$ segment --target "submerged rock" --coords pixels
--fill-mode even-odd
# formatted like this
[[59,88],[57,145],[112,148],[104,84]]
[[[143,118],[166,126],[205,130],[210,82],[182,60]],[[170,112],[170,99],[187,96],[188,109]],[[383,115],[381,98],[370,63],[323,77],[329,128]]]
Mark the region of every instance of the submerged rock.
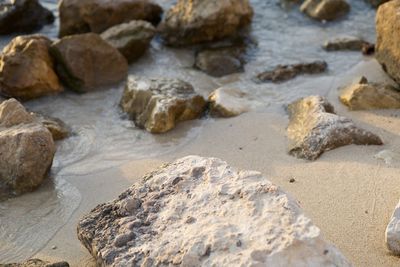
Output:
[[149,23],[145,21],[131,21],[131,22],[118,25],[110,28],[100,35],[101,37],[114,47],[120,51],[130,63],[136,60],[145,53],[148,47],[156,32],[155,28]]
[[341,91],[340,98],[341,102],[347,106],[352,110],[379,109],[395,109],[400,108],[400,91],[392,85],[386,84],[373,83],[369,83],[365,77],[362,77],[358,83],[346,87]]
[[117,1],[97,0],[62,0],[59,5],[60,21],[60,29],[59,36],[62,37],[68,35],[86,33],[88,32],[101,33],[113,26],[120,24],[129,22],[133,20],[143,20],[148,21],[155,25],[161,20],[162,8],[151,1],[145,0],[121,0]]
[[253,15],[253,10],[248,0],[223,0],[219,1],[211,0],[178,0],[177,4],[169,10],[160,26],[160,32],[166,43],[170,45],[187,45],[210,41],[214,41],[237,35],[239,30],[251,23]]
[[362,39],[355,37],[350,36],[342,37],[336,38],[332,40],[327,41],[323,46],[324,49],[328,51],[336,51],[345,50],[358,51],[362,51],[364,47],[371,44]]
[[289,118],[289,125],[287,129],[287,134],[289,141],[289,153],[299,158],[311,160],[315,160],[324,152],[343,146],[352,144],[361,145],[382,145],[383,143],[379,137],[370,132],[357,127],[350,119],[336,115],[333,107],[325,98],[318,96],[312,96],[300,99],[292,103],[288,106]]
[[30,33],[39,30],[45,25],[48,24],[53,23],[55,18],[51,11],[45,8],[40,4],[38,0],[4,0],[0,2],[0,35],[8,34],[17,33],[15,32]]
[[385,238],[386,244],[389,250],[396,255],[400,255],[400,201],[395,208],[389,223],[386,229]]
[[210,106],[210,114],[215,117],[234,117],[246,112],[250,109],[249,104],[246,98],[247,94],[237,89],[231,88],[219,88],[211,93],[208,98]]
[[321,21],[329,21],[337,19],[347,14],[350,10],[350,6],[346,0],[305,0],[301,6],[300,10],[312,18]]
[[294,78],[299,75],[304,74],[318,74],[326,71],[327,67],[327,63],[324,61],[315,61],[308,63],[302,63],[290,65],[279,65],[272,70],[261,73],[256,76],[256,81],[261,82],[265,82],[270,81],[276,83],[283,82]]
[[111,85],[119,82],[126,78],[128,69],[128,65],[126,60],[120,52],[105,41],[97,34],[92,33],[69,36],[63,38],[52,45],[51,51],[56,60],[57,66],[57,72],[62,80],[69,88],[79,92],[83,92],[92,91],[104,86]]
[[206,158],[195,156],[189,156],[168,164],[144,177],[142,183],[135,184],[113,201],[97,206],[78,223],[78,238],[94,257],[99,265],[106,266],[256,266],[352,266],[338,250],[338,249],[324,240],[320,231],[301,210],[297,202],[278,187],[273,184],[258,172],[252,171],[236,170],[223,161],[215,158]]
[[0,265],[0,266],[5,267],[67,267],[71,266],[66,262],[64,261],[62,262],[52,263],[38,259],[31,259],[27,261],[22,263],[1,264]]
[[14,97],[23,100],[27,100],[51,94],[57,93],[63,90],[58,78],[54,70],[54,66],[53,61],[49,53],[49,49],[51,42],[47,37],[40,35],[31,35],[27,36],[20,36],[15,38],[4,48],[0,57],[0,93],[8,97]]
[[174,128],[176,124],[181,121],[192,120],[200,117],[206,108],[206,102],[203,97],[197,94],[191,84],[178,79],[158,78],[153,79],[142,77],[129,76],[120,104],[122,108],[134,121],[137,126],[143,128],[152,133],[161,133],[166,132]]

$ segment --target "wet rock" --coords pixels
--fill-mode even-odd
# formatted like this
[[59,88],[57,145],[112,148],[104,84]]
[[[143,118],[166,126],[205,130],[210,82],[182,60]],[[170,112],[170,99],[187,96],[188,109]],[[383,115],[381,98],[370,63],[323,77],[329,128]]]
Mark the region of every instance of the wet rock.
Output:
[[299,158],[311,160],[315,160],[324,152],[343,146],[352,144],[361,145],[383,145],[382,139],[372,133],[357,127],[350,119],[336,115],[333,107],[325,98],[318,96],[311,96],[300,99],[292,103],[288,106],[289,118],[289,125],[287,130],[287,134],[289,141],[289,153]]
[[326,71],[327,67],[327,63],[323,61],[316,61],[308,63],[302,63],[290,65],[279,65],[272,70],[261,73],[256,76],[256,82],[265,82],[270,81],[276,83],[283,82],[294,78],[299,75],[306,74],[318,74]]
[[400,49],[398,46],[400,39],[400,34],[398,30],[400,26],[400,20],[398,19],[398,15],[400,11],[400,1],[394,0],[395,1],[390,1],[380,6],[377,12],[376,19],[376,26],[377,38],[375,50],[375,56],[378,61],[382,66],[385,72],[398,83],[400,83],[400,66],[398,62],[400,62]]
[[362,77],[359,82],[346,87],[341,91],[340,98],[341,102],[347,106],[348,106],[350,110],[381,109],[395,109],[400,108],[400,91],[392,85],[386,84],[373,83],[369,83],[365,77]]
[[49,24],[54,22],[54,16],[51,11],[45,8],[40,4],[38,0],[4,0],[0,2],[0,33],[1,35],[14,33],[19,32],[26,33],[30,33],[41,29],[44,25]]
[[105,86],[114,84],[119,82],[126,78],[128,67],[127,61],[120,52],[105,41],[97,34],[92,33],[69,36],[63,38],[52,45],[51,51],[56,60],[57,72],[62,80],[69,88],[79,92],[83,92],[92,91]]
[[376,8],[378,7],[382,4],[386,3],[387,2],[391,0],[364,0],[369,3],[374,7]]
[[241,28],[250,24],[253,16],[253,10],[248,0],[226,0],[222,1],[206,0],[178,0],[177,4],[169,10],[160,26],[160,31],[166,43],[170,45],[187,45],[210,41],[214,41],[229,37],[235,36]]
[[60,19],[60,29],[59,36],[62,37],[68,35],[86,33],[88,32],[101,33],[113,26],[129,22],[133,20],[144,20],[150,22],[155,25],[161,20],[162,8],[151,1],[145,0],[122,0],[116,1],[94,0],[62,0],[59,5]]
[[339,18],[347,14],[350,10],[350,6],[346,0],[307,0],[303,2],[300,8],[301,11],[309,16],[314,19],[321,21],[331,21]]
[[52,135],[54,141],[56,141],[64,139],[70,136],[71,132],[71,130],[69,126],[65,124],[62,120],[48,116],[46,116],[39,114],[35,114],[36,118],[36,120],[45,126],[49,131]]
[[203,97],[197,94],[192,86],[188,83],[178,79],[158,78],[150,79],[152,78],[129,76],[120,104],[122,108],[134,121],[137,126],[143,128],[152,133],[161,133],[166,132],[174,128],[176,124],[181,121],[192,120],[201,116],[206,107],[206,102]]
[[246,98],[247,94],[237,89],[233,88],[219,88],[211,93],[208,98],[210,106],[210,115],[217,117],[234,117],[246,112],[250,109],[249,104]]
[[131,22],[118,25],[110,28],[100,35],[101,37],[114,47],[120,51],[130,63],[136,60],[145,53],[148,48],[150,43],[156,32],[155,28],[149,23],[145,21],[131,21]]
[[400,201],[395,208],[389,223],[386,229],[385,238],[386,244],[389,250],[393,253],[397,255],[400,255]]
[[0,265],[0,266],[5,267],[67,267],[71,266],[66,262],[64,261],[62,262],[52,263],[38,259],[31,259],[27,261],[22,263],[1,264]]
[[[237,170],[220,159],[189,156],[168,164],[145,176],[143,182],[134,185],[124,192],[115,200],[98,206],[80,220],[78,227],[78,238],[101,266],[247,266],[352,266],[338,250],[338,249],[324,240],[320,231],[301,210],[297,201],[269,181],[258,172],[252,171]],[[156,194],[162,194],[153,201],[154,210],[145,212],[143,207],[134,213],[127,214],[119,210],[121,202],[128,198],[140,198],[145,202],[153,199]],[[147,226],[127,227],[137,219],[150,222]],[[181,177],[180,183],[174,183],[176,177]],[[124,242],[116,244],[121,238]]]
[[26,100],[57,93],[63,90],[58,78],[54,70],[54,66],[53,61],[49,53],[49,49],[51,42],[47,37],[39,35],[30,35],[28,36],[20,36],[15,38],[4,48],[0,57],[0,93],[9,97],[14,97],[22,100]]
[[336,51],[345,50],[358,51],[362,51],[364,47],[371,44],[367,42],[362,39],[356,37],[352,37],[351,36],[347,37],[342,37],[336,38],[332,40],[327,41],[323,46],[324,49],[328,51]]

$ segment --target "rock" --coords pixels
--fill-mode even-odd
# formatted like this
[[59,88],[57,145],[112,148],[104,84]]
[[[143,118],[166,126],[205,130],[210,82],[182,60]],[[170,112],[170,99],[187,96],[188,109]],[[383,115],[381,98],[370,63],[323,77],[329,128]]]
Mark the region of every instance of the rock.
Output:
[[48,116],[46,116],[39,114],[35,114],[36,116],[36,120],[42,124],[47,128],[52,135],[54,141],[56,141],[64,139],[70,136],[71,130],[69,126],[65,124],[62,120]]
[[318,96],[311,96],[300,99],[292,103],[288,106],[289,118],[289,125],[287,130],[287,134],[289,141],[289,153],[299,158],[311,160],[315,160],[324,152],[343,146],[352,144],[361,145],[383,145],[382,139],[372,133],[357,127],[350,119],[336,115],[333,107],[325,98]]
[[270,81],[276,83],[283,82],[294,78],[299,75],[304,74],[318,74],[326,71],[327,67],[327,63],[324,61],[316,61],[308,63],[302,63],[290,65],[279,65],[272,70],[261,73],[256,76],[256,82],[265,82]]
[[24,107],[16,100],[14,99],[10,99],[0,104],[0,129],[6,127],[6,128],[14,126],[20,124],[27,124],[35,122],[35,118],[32,114],[28,113]]
[[382,109],[396,109],[400,108],[400,91],[391,85],[387,84],[369,83],[364,76],[360,82],[353,84],[342,89],[341,93],[339,97],[342,103],[349,107],[350,110]]
[[389,223],[386,229],[385,238],[386,244],[389,250],[396,255],[400,255],[400,202],[399,202],[396,207],[391,218]]
[[143,128],[152,133],[161,133],[166,132],[174,128],[177,122],[196,119],[202,115],[206,107],[206,102],[203,97],[197,94],[191,84],[178,79],[158,78],[153,79],[142,77],[129,76],[120,104],[124,112],[128,113],[138,127]]
[[[78,227],[78,238],[95,258],[98,265],[105,266],[280,266],[352,266],[338,250],[338,249],[324,240],[319,229],[300,209],[299,203],[256,171],[238,171],[220,159],[189,156],[166,165],[144,177],[143,182],[134,185],[124,192],[115,200],[98,206],[80,220]],[[152,205],[129,210],[125,209],[125,201],[134,198],[139,198],[144,202]],[[146,221],[146,225],[132,226],[136,220]],[[116,244],[122,237],[126,237],[123,242]],[[179,182],[175,181],[180,176]]]
[[147,0],[121,0],[117,1],[97,0],[62,0],[59,5],[60,21],[60,29],[59,36],[62,37],[68,35],[78,34],[90,32],[101,33],[113,26],[129,22],[133,20],[143,20],[148,21],[155,25],[161,20],[162,8],[158,5]]
[[368,55],[373,55],[375,52],[375,44],[373,44],[367,43],[363,45],[362,50],[362,54],[365,55],[370,56]]
[[364,0],[369,3],[374,7],[377,8],[382,4],[386,3],[387,2],[391,0]]
[[365,46],[372,45],[362,39],[355,37],[349,36],[347,37],[342,37],[336,38],[332,40],[327,41],[323,46],[323,48],[327,51],[336,51],[345,50],[358,51],[362,51]]
[[300,10],[312,18],[321,21],[331,21],[339,18],[347,14],[350,10],[350,5],[344,0],[305,0],[301,6]]
[[118,25],[110,28],[100,35],[105,40],[111,45],[120,51],[130,63],[136,60],[145,53],[150,43],[156,32],[155,28],[149,23],[145,21],[131,21],[131,22]]
[[70,265],[66,262],[65,261],[63,262],[52,263],[38,259],[31,259],[27,261],[22,263],[1,264],[0,265],[0,266],[5,267],[69,267]]
[[55,72],[53,61],[49,53],[49,49],[51,42],[47,37],[40,35],[31,35],[27,36],[20,36],[15,38],[4,48],[0,58],[0,93],[9,97],[14,97],[23,100],[27,100],[47,95],[61,92],[63,89]]
[[81,92],[93,91],[101,87],[117,83],[125,79],[128,69],[128,65],[126,59],[122,56],[120,52],[105,41],[97,34],[92,33],[69,36],[63,38],[52,45],[51,51],[57,62],[57,72],[64,83],[70,88],[76,91]]
[[208,98],[210,105],[210,112],[212,116],[219,117],[234,117],[246,112],[250,109],[248,102],[246,98],[247,94],[237,89],[231,88],[219,88],[211,93]]
[[207,0],[178,0],[177,4],[169,10],[160,26],[160,31],[162,36],[167,44],[179,46],[182,45],[189,45],[203,42],[214,41],[237,35],[238,31],[251,23],[253,15],[253,10],[248,0],[225,0],[221,1]]
[[29,33],[39,30],[45,25],[48,24],[53,23],[55,18],[51,11],[45,8],[40,4],[38,0],[4,0],[0,2],[0,8],[1,12],[0,19],[0,34],[2,35],[16,33],[16,32]]
[[398,19],[398,15],[400,11],[400,0],[394,0],[386,3],[380,6],[377,12],[376,19],[376,26],[377,38],[375,50],[375,56],[378,61],[382,66],[385,72],[398,83],[400,83],[400,66],[398,62],[400,62],[400,47],[398,46],[400,39],[400,35],[398,30],[400,26],[400,20]]

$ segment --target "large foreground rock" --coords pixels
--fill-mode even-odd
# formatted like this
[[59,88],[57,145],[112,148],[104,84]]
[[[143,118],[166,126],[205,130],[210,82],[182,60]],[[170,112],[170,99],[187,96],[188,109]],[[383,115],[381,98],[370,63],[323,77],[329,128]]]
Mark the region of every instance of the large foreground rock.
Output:
[[287,134],[289,141],[289,153],[297,157],[311,160],[315,160],[324,152],[343,146],[352,144],[361,145],[383,145],[382,139],[372,133],[357,127],[350,119],[336,115],[333,107],[325,98],[317,96],[311,96],[305,98],[299,99],[288,106],[289,117],[290,121],[287,130]]
[[38,0],[4,0],[0,2],[0,34],[9,34],[18,32],[29,33],[41,29],[44,25],[49,24],[54,22],[54,16],[51,11],[45,8],[40,4]]
[[70,265],[66,262],[60,262],[52,263],[38,259],[31,259],[21,263],[1,264],[0,265],[2,267],[69,267]]
[[0,93],[6,96],[26,100],[57,93],[63,90],[58,78],[54,70],[54,66],[53,61],[49,53],[49,49],[51,42],[47,37],[39,35],[29,35],[27,36],[20,36],[15,38],[4,48],[0,57]]
[[160,26],[161,33],[166,43],[172,45],[187,45],[216,40],[237,35],[239,29],[250,24],[253,16],[253,10],[248,0],[178,0],[177,4],[169,10]]
[[301,210],[297,202],[259,173],[254,171],[238,171],[219,159],[190,156],[178,160],[159,169],[145,176],[142,183],[135,184],[113,201],[98,206],[82,219],[78,225],[78,238],[96,259],[97,263],[102,266],[283,266],[305,267],[310,266],[352,266],[337,249],[322,238],[320,231]]
[[307,0],[303,2],[300,8],[301,11],[309,16],[314,19],[321,21],[329,21],[337,19],[347,14],[350,10],[350,6],[346,0]]
[[206,107],[206,102],[203,97],[197,94],[192,85],[179,79],[159,78],[150,78],[129,76],[120,104],[122,108],[134,121],[137,126],[143,128],[152,133],[163,133],[173,129],[178,122],[196,119],[202,115]]
[[64,83],[70,88],[79,92],[83,92],[92,91],[105,86],[114,84],[119,82],[126,78],[128,67],[127,61],[120,52],[105,41],[97,34],[92,33],[76,35],[65,37],[52,45],[51,51],[56,59],[57,65],[57,72]]
[[397,255],[400,255],[400,201],[397,206],[396,206],[389,223],[387,227],[385,235],[385,239],[388,249],[393,253]]
[[59,5],[60,19],[60,29],[59,36],[62,37],[68,35],[85,33],[90,32],[101,33],[113,26],[135,20],[144,20],[156,24],[161,20],[162,8],[158,5],[148,0],[121,0],[117,1],[103,0],[62,0]]
[[400,13],[400,0],[393,0],[381,5],[377,11],[376,20],[376,26],[377,38],[375,50],[376,55],[375,56],[386,72],[398,83],[400,83],[400,33],[398,29],[400,28],[399,11]]

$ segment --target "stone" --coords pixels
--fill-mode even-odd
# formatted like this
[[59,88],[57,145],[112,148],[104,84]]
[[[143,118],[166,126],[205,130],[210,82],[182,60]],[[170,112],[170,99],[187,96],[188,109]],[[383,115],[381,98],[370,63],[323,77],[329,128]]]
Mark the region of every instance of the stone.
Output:
[[238,89],[232,88],[219,88],[210,94],[208,98],[210,109],[210,114],[215,117],[234,117],[246,112],[250,110],[249,103],[246,98],[247,94],[243,92]]
[[222,0],[218,1],[212,0],[178,0],[175,6],[170,9],[165,16],[159,28],[160,33],[164,40],[169,45],[173,45],[177,46],[186,45],[190,45],[198,43],[214,41],[230,37],[237,36],[240,29],[250,24],[253,16],[253,10],[248,0]]
[[357,110],[380,109],[396,109],[400,108],[400,91],[396,88],[389,84],[373,83],[369,83],[364,76],[361,81],[346,87],[341,90],[340,97],[340,101],[344,104],[349,107],[350,110]]
[[350,10],[350,6],[346,0],[305,0],[300,8],[301,12],[305,13],[310,17],[317,20],[322,21],[330,21],[335,20],[347,14]]
[[35,118],[32,114],[28,113],[24,107],[17,100],[13,99],[10,99],[5,101],[0,104],[0,128],[6,127],[11,127],[20,124],[27,124],[35,122]]
[[361,145],[382,145],[383,143],[379,137],[372,133],[363,129],[359,128],[349,119],[335,114],[334,108],[325,98],[318,96],[311,96],[299,99],[288,106],[289,118],[289,125],[287,129],[287,134],[289,141],[289,154],[301,158],[309,160],[315,160],[326,151],[332,150],[339,147],[352,144]]
[[325,72],[327,68],[327,63],[324,61],[315,61],[308,63],[302,63],[290,65],[279,65],[273,69],[264,72],[257,75],[255,79],[256,82],[265,82],[270,81],[276,83],[284,82],[294,78],[299,75],[306,74],[319,74]]
[[340,37],[327,41],[323,46],[323,48],[327,51],[339,51],[343,50],[358,51],[362,51],[365,46],[371,45],[371,44],[360,38],[351,36],[343,36],[345,37]]
[[151,1],[145,0],[121,0],[117,1],[101,0],[62,0],[59,5],[60,21],[60,29],[59,36],[61,37],[69,35],[86,33],[88,32],[101,33],[113,26],[129,22],[133,20],[144,20],[150,22],[155,25],[159,23],[163,11],[161,7]]
[[400,201],[395,208],[389,223],[386,229],[385,236],[386,245],[391,252],[396,255],[400,255]]
[[0,57],[0,93],[5,96],[17,98],[23,100],[27,100],[36,98],[47,95],[55,94],[61,92],[63,89],[57,76],[54,70],[54,63],[49,53],[49,49],[51,42],[47,37],[40,35],[29,35],[27,36],[20,36],[15,38],[4,48]]
[[375,44],[367,43],[363,45],[362,50],[362,54],[368,56],[373,55],[375,52]]
[[56,60],[56,66],[57,72],[62,81],[71,89],[80,92],[86,92],[91,91],[120,82],[126,78],[128,69],[128,65],[126,60],[120,52],[105,41],[97,34],[92,33],[68,36],[56,42],[51,47],[51,51]]
[[373,6],[373,7],[377,8],[382,4],[386,3],[387,2],[391,0],[364,0],[367,2]]
[[123,94],[120,104],[124,112],[126,112],[139,128],[143,128],[152,133],[163,133],[173,129],[178,122],[196,119],[202,115],[206,108],[207,104],[203,97],[196,93],[192,85],[179,79],[159,78],[147,78],[143,77],[129,76]]
[[43,126],[47,128],[52,135],[54,141],[58,141],[66,138],[70,136],[71,132],[71,130],[69,126],[65,124],[62,120],[48,116],[43,115],[35,113],[35,117],[36,115],[36,120],[42,124],[43,124]]
[[[235,169],[220,159],[189,156],[165,165],[157,170],[145,175],[142,182],[133,185],[113,201],[99,205],[81,219],[78,224],[78,238],[96,260],[98,266],[289,266],[337,266],[346,267],[351,265],[336,247],[324,240],[320,230],[301,210],[297,201],[267,179],[259,172]],[[139,198],[146,202],[152,202],[151,208],[147,209],[143,206],[132,212],[121,209],[121,203],[127,198]],[[139,220],[148,222],[147,225],[132,227],[132,222]],[[175,183],[176,177],[181,177],[180,181]]]
[[31,33],[37,30],[40,30],[44,25],[53,23],[55,19],[53,13],[42,6],[38,0],[3,0],[0,4],[0,35],[3,35],[15,33]]
[[122,55],[124,55],[128,62],[131,63],[138,59],[145,53],[149,46],[151,41],[156,33],[156,29],[148,22],[144,21],[131,21],[131,22],[118,25],[110,28],[101,34],[102,38],[115,48],[119,50]]
[[64,261],[62,262],[52,263],[38,259],[30,259],[25,262],[21,263],[20,263],[0,264],[0,266],[5,267],[67,267],[71,266],[66,262]]
[[381,5],[378,10],[376,16],[376,32],[377,36],[375,50],[375,57],[382,66],[383,70],[387,72],[388,75],[398,83],[400,83],[400,66],[398,62],[400,62],[400,35],[398,30],[400,26],[400,22],[398,18],[398,15],[400,11],[400,0],[393,0]]

